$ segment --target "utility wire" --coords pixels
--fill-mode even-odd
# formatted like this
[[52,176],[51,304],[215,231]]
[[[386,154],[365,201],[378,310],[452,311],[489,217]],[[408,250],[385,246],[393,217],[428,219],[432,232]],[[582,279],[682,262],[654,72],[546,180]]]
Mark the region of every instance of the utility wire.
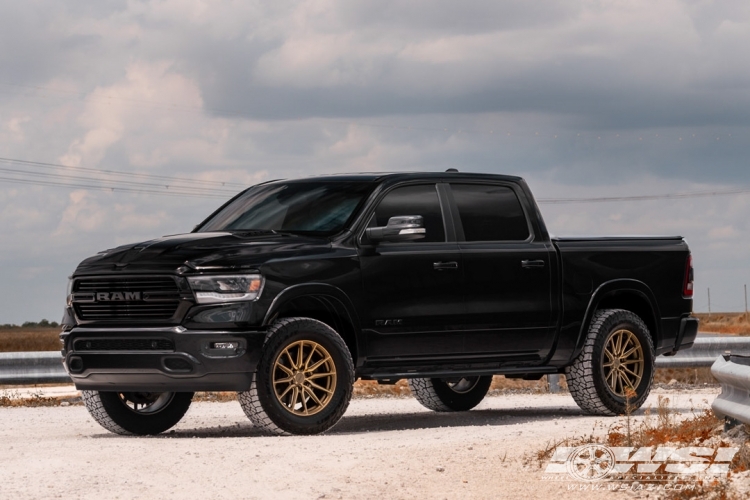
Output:
[[41,186],[61,187],[70,188],[115,192],[124,192],[136,194],[151,194],[169,196],[210,198],[227,199],[227,197],[222,195],[206,193],[171,191],[161,191],[145,189],[140,189],[124,187],[112,187],[97,185],[69,183],[39,180],[33,180],[5,177],[0,176],[0,181]]
[[119,187],[118,185],[153,188],[158,188],[184,190],[189,190],[189,192],[195,192],[199,194],[235,194],[236,191],[214,188],[210,188],[186,186],[174,186],[166,184],[158,184],[119,180],[101,179],[89,177],[66,175],[44,172],[37,172],[12,169],[0,168],[0,172],[65,180],[80,181],[94,181],[104,183],[115,184],[115,186],[102,186],[105,187]]
[[639,201],[669,199],[679,199],[705,197],[722,196],[742,194],[750,193],[750,189],[739,189],[693,192],[671,193],[656,195],[620,196],[606,197],[572,198],[541,198],[536,200],[540,204],[559,204],[582,203],[614,202],[621,201]]
[[85,172],[115,176],[131,177],[149,179],[155,179],[167,181],[171,181],[174,183],[189,183],[206,185],[247,187],[245,184],[232,182],[213,181],[190,178],[164,176],[160,175],[128,172],[80,167],[71,166],[59,164],[0,157],[0,162],[6,163],[27,165],[47,169],[61,169]]

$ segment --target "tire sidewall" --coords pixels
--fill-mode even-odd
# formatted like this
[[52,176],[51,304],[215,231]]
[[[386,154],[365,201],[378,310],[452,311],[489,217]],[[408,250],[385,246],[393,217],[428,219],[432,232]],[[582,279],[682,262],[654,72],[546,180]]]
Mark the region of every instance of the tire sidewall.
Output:
[[643,404],[650,391],[654,373],[654,358],[653,345],[649,333],[636,315],[622,310],[612,315],[603,323],[595,342],[592,354],[592,369],[595,388],[604,405],[616,413],[624,413],[628,411],[628,402],[625,397],[618,396],[611,391],[605,379],[603,365],[605,357],[604,351],[607,341],[614,332],[623,329],[632,332],[640,343],[644,356],[644,370],[640,383],[635,389],[636,396],[629,401],[630,410],[638,408]]
[[492,376],[480,376],[475,384],[469,391],[461,393],[453,390],[444,379],[430,379],[436,394],[442,403],[453,411],[467,411],[473,408],[483,400],[487,393],[492,382]]
[[158,434],[167,430],[179,422],[186,412],[192,401],[193,393],[177,392],[172,394],[172,398],[165,407],[153,414],[139,413],[132,410],[121,399],[118,392],[100,392],[99,395],[102,405],[110,418],[125,431],[139,435],[151,435]]
[[[258,398],[268,417],[281,429],[292,434],[316,434],[332,426],[339,418],[348,405],[354,383],[351,356],[343,341],[336,332],[326,325],[315,321],[308,321],[303,319],[284,326],[275,332],[266,342],[256,375]],[[322,410],[310,416],[298,416],[288,411],[277,398],[273,390],[271,375],[276,359],[285,347],[300,340],[315,341],[328,351],[336,368],[336,384],[332,398]]]

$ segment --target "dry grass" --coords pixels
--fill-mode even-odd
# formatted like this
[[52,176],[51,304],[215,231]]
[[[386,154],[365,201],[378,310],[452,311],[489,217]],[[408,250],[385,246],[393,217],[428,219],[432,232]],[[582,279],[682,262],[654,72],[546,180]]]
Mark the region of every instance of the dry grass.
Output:
[[22,394],[16,390],[10,389],[0,390],[0,407],[40,407],[78,405],[82,404],[80,398],[76,397],[55,397],[45,396],[41,389],[30,394]]
[[[401,380],[396,383],[391,385],[379,384],[375,381],[367,380],[359,380],[354,385],[354,397],[411,397],[411,393],[406,380]],[[546,378],[535,381],[529,381],[518,379],[509,379],[502,376],[495,376],[489,391],[489,395],[497,395],[507,393],[548,393],[548,388]],[[567,390],[567,386],[563,377],[561,377],[561,386],[563,390]]]
[[[729,477],[725,479],[712,478],[689,483],[677,479],[671,484],[672,489],[664,491],[660,497],[664,500],[685,500],[697,498],[715,500],[738,500],[746,497],[746,493],[739,491],[731,482],[734,475],[750,470],[750,426],[738,427],[728,432],[723,431],[723,421],[718,418],[708,409],[683,419],[671,408],[669,398],[659,396],[657,408],[653,411],[647,408],[645,418],[637,422],[629,415],[625,415],[622,420],[610,427],[607,433],[603,436],[592,431],[591,435],[568,438],[558,442],[550,443],[527,458],[527,464],[537,463],[540,468],[549,460],[557,447],[562,446],[575,447],[590,443],[598,443],[614,447],[630,446],[636,448],[650,447],[654,448],[663,445],[673,446],[740,447],[731,464]],[[666,465],[653,473],[657,475],[664,474]]]
[[713,313],[709,315],[708,313],[696,313],[693,315],[700,319],[700,331],[720,333],[735,334],[745,336],[750,336],[750,318],[744,313]]
[[0,352],[46,351],[51,351],[60,350],[61,346],[59,338],[60,328],[56,327],[19,328],[0,329]]

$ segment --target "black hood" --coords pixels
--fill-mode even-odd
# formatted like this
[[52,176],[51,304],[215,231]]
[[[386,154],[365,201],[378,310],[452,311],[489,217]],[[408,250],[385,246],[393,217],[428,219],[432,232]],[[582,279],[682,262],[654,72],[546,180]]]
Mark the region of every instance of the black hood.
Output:
[[186,269],[199,267],[246,268],[258,266],[271,259],[301,255],[306,255],[330,248],[329,240],[324,238],[262,232],[243,233],[207,232],[172,235],[140,243],[125,245],[102,252],[83,261],[75,271],[75,275],[120,272],[140,272],[157,271],[171,273],[186,265]]

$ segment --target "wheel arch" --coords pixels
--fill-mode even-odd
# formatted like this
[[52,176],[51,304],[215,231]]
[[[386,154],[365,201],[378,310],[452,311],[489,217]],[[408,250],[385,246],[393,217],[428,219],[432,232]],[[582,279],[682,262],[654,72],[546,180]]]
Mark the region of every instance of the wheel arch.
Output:
[[573,358],[577,357],[583,348],[588,330],[595,312],[601,309],[623,309],[631,311],[640,317],[648,327],[655,349],[658,349],[659,341],[661,337],[660,318],[660,313],[655,295],[649,287],[641,281],[629,279],[619,279],[603,283],[593,293],[586,310],[576,344],[576,349]]
[[279,318],[300,316],[315,319],[328,325],[341,335],[350,351],[356,367],[362,352],[360,346],[360,334],[361,330],[356,310],[347,295],[341,290],[335,286],[323,283],[311,283],[291,286],[284,290],[274,299],[263,320],[263,326],[268,326]]

